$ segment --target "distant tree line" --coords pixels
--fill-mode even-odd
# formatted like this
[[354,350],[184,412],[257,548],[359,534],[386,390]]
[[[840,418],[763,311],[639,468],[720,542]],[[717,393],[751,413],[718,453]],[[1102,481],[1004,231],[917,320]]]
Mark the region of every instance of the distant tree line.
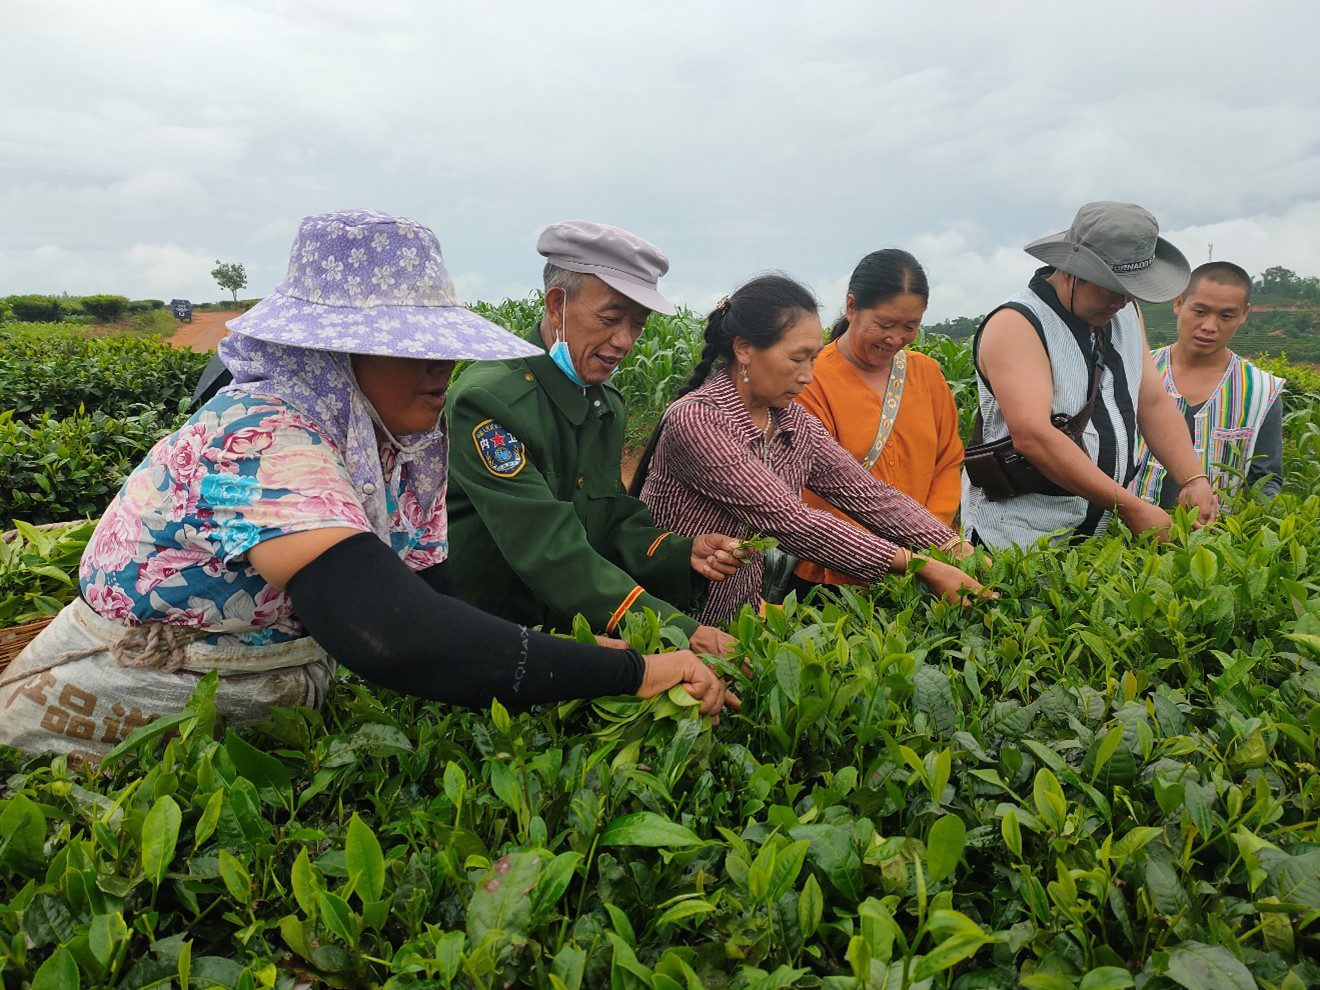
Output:
[[1265,270],[1253,283],[1257,302],[1276,303],[1320,303],[1320,278],[1313,276],[1301,276],[1289,269],[1281,266],[1274,266]]
[[24,322],[88,322],[111,323],[121,321],[128,315],[165,308],[165,301],[156,299],[131,300],[124,296],[109,294],[97,294],[84,296],[28,294],[0,297],[0,321],[13,320]]

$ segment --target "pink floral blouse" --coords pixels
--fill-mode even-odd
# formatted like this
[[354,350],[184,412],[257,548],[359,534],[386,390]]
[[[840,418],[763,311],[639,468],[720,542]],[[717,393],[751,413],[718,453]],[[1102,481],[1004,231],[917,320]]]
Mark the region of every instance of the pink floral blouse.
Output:
[[[81,595],[98,614],[132,625],[155,621],[209,631],[208,642],[229,645],[283,642],[304,635],[285,593],[270,585],[248,564],[247,553],[258,543],[279,536],[334,526],[372,531],[336,444],[320,427],[280,400],[224,393],[208,403],[175,432],[161,439],[131,475],[103,516],[81,561]],[[392,547],[406,565],[417,572],[445,560],[448,547],[444,492],[425,513],[411,491],[406,463],[387,495]],[[381,453],[385,479],[394,477],[394,449],[386,446]]]

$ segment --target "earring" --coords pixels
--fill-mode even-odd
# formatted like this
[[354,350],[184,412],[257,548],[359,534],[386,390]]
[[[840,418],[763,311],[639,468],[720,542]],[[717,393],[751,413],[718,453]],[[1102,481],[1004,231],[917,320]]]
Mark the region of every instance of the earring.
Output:
[[745,384],[749,382],[748,371],[747,367],[744,363],[741,367],[741,378],[743,383]]

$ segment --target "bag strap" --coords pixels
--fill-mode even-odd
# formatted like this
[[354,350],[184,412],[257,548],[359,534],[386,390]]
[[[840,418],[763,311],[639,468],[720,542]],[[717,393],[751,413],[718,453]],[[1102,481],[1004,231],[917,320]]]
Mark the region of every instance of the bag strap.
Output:
[[869,472],[874,466],[884,448],[896,422],[904,390],[907,367],[907,357],[905,351],[899,350],[895,355],[891,365],[890,374],[885,393],[882,399],[880,417],[873,445],[860,465]]
[[1104,359],[1108,351],[1108,342],[1102,330],[1097,330],[1092,333],[1093,353],[1091,380],[1086,403],[1074,416],[1069,418],[1063,428],[1068,434],[1079,435],[1086,427],[1092,418],[1097,401],[1104,368]]
[[[1104,359],[1108,351],[1108,342],[1102,331],[1094,331],[1093,336],[1093,359],[1090,363],[1091,367],[1091,378],[1086,402],[1076,415],[1068,418],[1059,428],[1071,436],[1078,437],[1090,422],[1098,399],[1099,390],[1104,368]],[[978,407],[974,422],[971,446],[975,447],[984,444],[983,419],[978,400]]]

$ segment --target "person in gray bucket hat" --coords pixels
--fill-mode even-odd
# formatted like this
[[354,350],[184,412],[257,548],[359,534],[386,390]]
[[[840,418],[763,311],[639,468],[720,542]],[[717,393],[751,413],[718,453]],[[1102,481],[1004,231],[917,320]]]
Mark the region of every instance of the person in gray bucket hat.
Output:
[[997,307],[982,322],[972,340],[980,404],[972,443],[965,452],[961,517],[966,537],[993,548],[1031,544],[1041,537],[1074,538],[1101,533],[1114,515],[1135,532],[1168,530],[1169,513],[1135,496],[1126,487],[1135,472],[1140,438],[1180,486],[1180,503],[1195,510],[1197,526],[1215,520],[1219,504],[1195,453],[1186,423],[1156,373],[1136,300],[1162,302],[1176,297],[1188,283],[1189,266],[1181,251],[1160,236],[1156,217],[1133,203],[1093,202],[1081,207],[1069,229],[1031,242],[1024,250],[1047,265],[1036,272],[1027,289]]
[[1187,285],[1190,273],[1189,263],[1180,250],[1159,235],[1158,223],[1153,215],[1136,204],[1108,202],[1088,203],[1080,209],[1069,229],[1034,241],[1026,246],[1026,252],[1052,267],[1115,293],[1146,302],[1166,302],[1175,298]]
[[183,710],[200,677],[215,671],[217,709],[235,726],[262,721],[274,705],[320,704],[340,663],[373,684],[432,699],[485,708],[493,697],[517,708],[537,703],[631,693],[649,697],[680,683],[712,714],[737,700],[693,652],[643,657],[619,643],[589,645],[552,637],[476,610],[455,597],[448,561],[451,544],[445,506],[448,436],[441,417],[456,360],[499,361],[541,351],[459,304],[434,232],[413,220],[366,210],[307,217],[300,225],[285,280],[257,306],[232,322],[220,352],[234,380],[155,447],[129,478],[97,526],[80,566],[81,594],[22,653],[0,679],[0,742],[33,751],[102,755],[147,720]]
[[651,311],[675,312],[657,285],[670,266],[665,255],[652,244],[621,228],[585,221],[565,221],[546,228],[536,246],[544,258],[545,311],[523,337],[538,348],[536,356],[470,369],[456,383],[448,413],[454,442],[449,500],[455,579],[460,595],[476,606],[522,623],[567,628],[580,613],[598,633],[616,634],[627,612],[649,607],[684,631],[699,652],[722,655],[733,645],[730,636],[689,616],[699,611],[710,583],[734,573],[745,555],[730,536],[714,533],[686,537],[657,528],[646,505],[624,492],[620,473],[627,414],[621,395],[608,381],[640,336]]

